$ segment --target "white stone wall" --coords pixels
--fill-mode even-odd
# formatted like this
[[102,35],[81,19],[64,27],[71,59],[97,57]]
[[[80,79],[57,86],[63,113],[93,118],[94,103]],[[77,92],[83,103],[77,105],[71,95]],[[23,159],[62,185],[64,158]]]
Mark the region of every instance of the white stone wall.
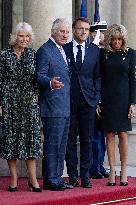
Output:
[[47,41],[51,34],[51,28],[53,21],[57,18],[66,18],[70,23],[71,25],[72,21],[72,1],[70,0],[49,0],[51,1],[45,0],[25,0],[23,1],[24,15],[24,21],[25,21],[31,24],[33,28],[35,33],[36,39],[34,46],[36,48],[37,48],[46,41]]
[[13,0],[13,4],[12,17],[12,25],[13,27],[17,25],[18,23],[23,21],[23,0]]
[[134,0],[122,0],[121,5],[122,9],[121,10],[121,24],[122,24],[127,28],[128,32],[129,42],[129,46],[135,49],[136,49],[136,1]]

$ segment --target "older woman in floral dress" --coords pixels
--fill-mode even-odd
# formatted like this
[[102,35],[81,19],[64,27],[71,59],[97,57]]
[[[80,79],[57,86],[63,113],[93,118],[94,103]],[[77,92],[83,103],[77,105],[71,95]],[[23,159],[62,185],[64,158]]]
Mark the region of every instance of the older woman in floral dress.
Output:
[[11,192],[17,191],[17,165],[16,167],[17,160],[25,160],[26,162],[29,178],[28,185],[32,191],[37,192],[41,192],[41,189],[36,178],[36,159],[41,157],[41,146],[40,129],[39,110],[37,98],[37,87],[35,83],[35,51],[31,48],[27,47],[32,43],[34,35],[31,27],[28,23],[22,22],[17,25],[15,29],[12,33],[9,41],[10,47],[3,49],[0,53],[0,113],[3,117],[4,121],[5,133],[5,137],[1,140],[0,147],[1,151],[0,153],[0,157],[7,160],[11,176],[9,188],[8,190]]

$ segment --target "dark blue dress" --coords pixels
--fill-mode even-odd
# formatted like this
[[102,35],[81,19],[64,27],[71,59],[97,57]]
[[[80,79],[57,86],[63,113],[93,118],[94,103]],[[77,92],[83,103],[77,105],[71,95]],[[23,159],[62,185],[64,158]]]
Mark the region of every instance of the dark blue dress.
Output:
[[126,51],[122,51],[110,52],[103,50],[102,49],[101,58],[101,62],[102,88],[101,101],[102,117],[102,121],[103,127],[105,131],[128,131],[132,130],[131,124],[131,120],[128,117],[129,106],[134,103],[136,102],[136,54],[134,50],[130,48]]

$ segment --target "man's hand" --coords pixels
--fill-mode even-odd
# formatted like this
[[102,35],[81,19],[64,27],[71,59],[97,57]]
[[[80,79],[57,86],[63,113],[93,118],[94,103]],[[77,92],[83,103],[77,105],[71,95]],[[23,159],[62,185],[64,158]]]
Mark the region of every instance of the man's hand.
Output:
[[51,81],[51,88],[54,89],[60,89],[64,87],[64,84],[63,83],[59,81],[60,77],[54,77]]
[[96,113],[99,120],[101,117],[101,112],[100,105],[98,104],[96,109]]

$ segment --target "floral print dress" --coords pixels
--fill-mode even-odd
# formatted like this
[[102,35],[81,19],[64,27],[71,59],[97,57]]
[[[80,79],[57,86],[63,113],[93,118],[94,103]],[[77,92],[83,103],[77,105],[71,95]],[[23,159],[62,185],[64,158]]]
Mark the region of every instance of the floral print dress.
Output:
[[38,90],[35,81],[35,51],[30,48],[26,48],[19,59],[17,57],[12,47],[4,49],[0,52],[0,105],[2,106],[2,110],[4,119],[5,137],[0,139],[0,157],[6,159],[22,159],[37,158],[41,157],[41,147],[40,126],[39,111],[37,94]]

